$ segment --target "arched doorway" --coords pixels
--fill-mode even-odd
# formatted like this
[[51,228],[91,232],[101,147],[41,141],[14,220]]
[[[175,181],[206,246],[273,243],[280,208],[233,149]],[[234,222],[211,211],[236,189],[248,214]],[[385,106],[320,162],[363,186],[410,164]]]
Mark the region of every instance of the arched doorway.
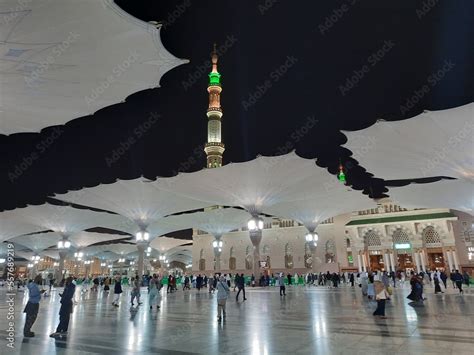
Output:
[[444,270],[446,266],[445,263],[442,247],[442,240],[439,234],[433,226],[426,226],[422,232],[422,238],[423,244],[426,249],[427,261],[427,265],[429,270],[433,270],[437,269]]
[[383,270],[384,266],[383,256],[381,251],[382,247],[381,239],[379,235],[375,230],[369,229],[364,236],[364,243],[368,258],[368,268],[372,271],[379,270]]
[[415,267],[413,260],[413,256],[411,246],[411,242],[407,232],[400,228],[398,228],[392,233],[392,238],[394,249],[396,250],[397,270],[404,271],[412,271]]

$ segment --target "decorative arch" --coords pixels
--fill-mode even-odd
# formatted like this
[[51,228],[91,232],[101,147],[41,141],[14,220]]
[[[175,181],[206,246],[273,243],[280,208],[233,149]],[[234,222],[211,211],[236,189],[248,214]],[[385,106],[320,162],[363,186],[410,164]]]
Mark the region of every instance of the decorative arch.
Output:
[[335,263],[336,261],[336,253],[334,241],[331,239],[330,239],[326,241],[325,246],[325,255],[326,263]]
[[230,250],[229,265],[229,269],[231,270],[235,270],[236,268],[236,259],[234,255],[235,255],[235,251],[234,247],[231,247]]
[[393,244],[410,244],[411,246],[411,242],[410,237],[406,230],[401,228],[398,228],[393,231],[392,238]]
[[422,240],[425,247],[441,247],[442,245],[442,240],[441,236],[433,225],[428,225],[423,229],[422,234]]
[[285,267],[288,269],[292,269],[294,265],[293,260],[293,249],[290,243],[286,243],[285,248]]
[[364,240],[364,245],[366,249],[380,249],[382,246],[381,237],[380,232],[377,231],[373,229],[368,229],[365,233],[363,238]]
[[200,251],[199,266],[199,270],[201,271],[205,271],[206,269],[206,261],[204,257],[204,251],[202,248]]
[[268,245],[264,245],[262,250],[262,254],[267,255],[271,254],[270,253],[270,247]]

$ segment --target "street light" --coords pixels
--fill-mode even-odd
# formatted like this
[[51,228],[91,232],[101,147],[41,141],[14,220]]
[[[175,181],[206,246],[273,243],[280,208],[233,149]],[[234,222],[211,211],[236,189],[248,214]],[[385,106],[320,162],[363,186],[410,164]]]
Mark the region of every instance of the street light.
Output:
[[90,265],[91,263],[91,261],[89,260],[85,260],[84,263],[86,265]]
[[165,256],[164,255],[160,255],[159,258],[160,261],[164,261],[165,260]]
[[32,268],[34,265],[32,263],[28,263],[27,266],[28,268]]
[[248,227],[249,231],[252,231],[263,230],[264,226],[264,220],[259,217],[252,217],[248,222]]
[[316,247],[317,246],[317,242],[319,238],[319,237],[317,233],[308,233],[305,237],[306,241],[309,243],[314,243],[312,244]]
[[222,248],[223,244],[223,242],[219,240],[214,240],[212,244],[214,248]]
[[136,241],[139,242],[148,241],[150,236],[148,232],[144,231],[140,231],[136,233]]
[[68,249],[72,246],[71,245],[70,241],[66,240],[62,240],[58,241],[58,246],[57,244],[58,249]]

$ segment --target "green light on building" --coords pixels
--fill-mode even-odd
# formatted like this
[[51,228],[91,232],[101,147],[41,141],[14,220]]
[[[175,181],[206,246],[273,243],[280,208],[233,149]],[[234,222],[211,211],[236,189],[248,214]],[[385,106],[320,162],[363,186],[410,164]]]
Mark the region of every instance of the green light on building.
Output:
[[220,73],[216,72],[211,72],[209,75],[209,85],[220,85],[220,80],[221,76]]
[[346,181],[346,178],[344,173],[341,171],[338,175],[338,180],[343,183],[347,182]]

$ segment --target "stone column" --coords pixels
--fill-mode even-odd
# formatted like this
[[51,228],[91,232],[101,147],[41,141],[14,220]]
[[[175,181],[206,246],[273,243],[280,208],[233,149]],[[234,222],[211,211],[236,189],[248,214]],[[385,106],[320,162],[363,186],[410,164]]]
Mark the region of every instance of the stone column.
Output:
[[449,249],[448,251],[446,251],[448,261],[449,269],[449,273],[451,273],[454,268],[453,261],[452,253]]
[[145,249],[147,248],[148,244],[149,243],[137,243],[138,255],[138,262],[137,269],[136,269],[139,276],[141,278],[144,273],[144,259]]
[[365,251],[362,255],[362,259],[363,271],[366,272],[367,272],[367,267],[366,258]]
[[359,272],[363,272],[362,265],[362,258],[360,254],[360,250],[357,255],[358,260],[358,264]]
[[421,265],[419,252],[415,251],[417,252],[414,252],[415,262],[417,270],[417,273],[420,273],[421,271]]
[[[221,256],[222,248],[217,245],[215,248],[213,245],[213,250],[215,258],[215,272],[218,273],[221,271]],[[221,235],[215,235],[214,237],[215,239],[213,240],[217,242],[218,245],[221,239]]]
[[423,271],[426,272],[425,256],[425,255],[424,251],[421,251],[420,254],[421,262],[421,266]]
[[396,267],[394,258],[394,254],[393,252],[389,254],[391,265],[391,271],[395,271],[394,272],[396,271]]
[[309,245],[310,251],[311,251],[312,263],[312,273],[316,273],[316,251],[317,247],[315,246],[313,242],[312,241]]
[[260,270],[260,263],[259,265],[260,257],[260,244],[262,237],[262,230],[257,230],[253,231],[249,231],[250,237],[253,247],[253,272],[256,282],[259,278]]
[[384,260],[384,270],[387,272],[391,271],[390,270],[390,260],[387,252],[384,252],[383,256]]
[[56,270],[56,274],[55,278],[57,283],[59,284],[62,280],[64,277],[64,266],[65,260],[67,253],[67,251],[65,251],[61,250],[60,252],[59,250],[59,264],[57,272]]
[[460,270],[457,256],[456,251],[453,250],[452,253],[454,264],[454,266],[456,270]]

